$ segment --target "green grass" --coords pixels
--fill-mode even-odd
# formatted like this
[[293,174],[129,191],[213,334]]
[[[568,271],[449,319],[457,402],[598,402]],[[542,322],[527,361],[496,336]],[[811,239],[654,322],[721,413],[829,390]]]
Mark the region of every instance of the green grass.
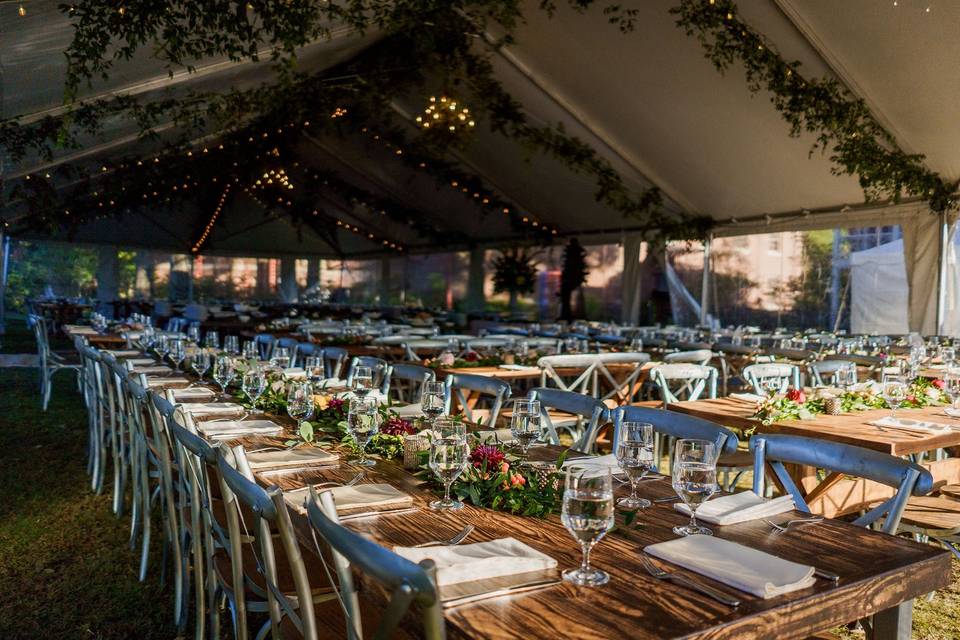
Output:
[[[159,553],[151,557],[151,573],[146,583],[137,582],[138,553],[129,548],[129,517],[116,518],[111,512],[110,495],[96,496],[90,490],[86,467],[86,416],[70,373],[57,374],[49,412],[41,413],[36,370],[27,369],[0,369],[0,640],[35,639],[171,639],[177,636],[172,620],[172,590],[159,585]],[[953,585],[937,593],[932,602],[921,600],[916,603],[913,638],[924,640],[946,640],[960,638],[960,562],[954,562]],[[20,320],[8,323],[8,334],[0,338],[0,351],[7,353],[33,352],[33,341]],[[839,630],[836,635],[844,640],[863,637],[862,632]],[[62,341],[53,348],[68,348]]]

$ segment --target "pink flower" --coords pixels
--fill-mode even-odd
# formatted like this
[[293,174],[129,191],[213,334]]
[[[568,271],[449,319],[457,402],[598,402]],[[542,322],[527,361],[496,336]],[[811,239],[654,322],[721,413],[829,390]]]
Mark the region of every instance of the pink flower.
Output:
[[945,382],[941,379],[934,379],[931,384],[938,389],[942,389],[941,390],[945,388]]
[[801,389],[791,389],[786,392],[786,398],[798,404],[802,404],[806,401],[805,395]]
[[452,366],[455,361],[455,355],[449,352],[443,352],[438,358],[438,362],[443,366]]
[[488,469],[497,468],[507,461],[505,453],[496,446],[492,445],[480,445],[473,450],[469,457],[475,468],[482,468],[485,462]]
[[526,480],[524,476],[520,474],[512,474],[510,478],[511,487],[515,488],[518,487],[526,485]]

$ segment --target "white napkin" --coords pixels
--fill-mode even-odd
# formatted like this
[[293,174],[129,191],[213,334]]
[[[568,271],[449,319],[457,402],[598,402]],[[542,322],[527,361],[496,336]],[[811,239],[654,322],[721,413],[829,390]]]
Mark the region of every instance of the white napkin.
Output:
[[956,418],[960,418],[960,409],[956,409],[951,407],[944,407],[944,414],[950,417]]
[[405,418],[411,418],[422,417],[425,415],[422,410],[422,405],[419,403],[413,403],[413,404],[390,406],[389,411],[394,412],[399,416]]
[[209,438],[231,438],[252,435],[274,435],[283,431],[281,426],[267,420],[252,420],[247,421],[199,422],[197,427],[200,432]]
[[[697,519],[721,526],[765,518],[792,510],[795,506],[793,496],[787,495],[766,501],[751,490],[739,493],[727,495],[710,500],[699,507],[696,513]],[[690,516],[690,510],[687,504],[675,504],[676,510],[686,515]]]
[[[352,391],[343,391],[332,394],[333,397],[347,401],[348,401],[358,396]],[[365,397],[370,398],[374,398],[381,403],[385,403],[387,400],[386,396],[378,390],[372,390],[367,393]]]
[[790,562],[769,554],[714,536],[692,535],[648,546],[643,550],[651,555],[754,595],[766,599],[812,586],[815,582],[814,567]]
[[78,335],[90,336],[99,335],[96,329],[91,327],[72,325],[68,325],[64,327],[67,332]]
[[953,429],[950,425],[920,420],[914,420],[906,418],[895,418],[891,416],[885,416],[885,417],[869,422],[869,424],[880,427],[896,428],[939,433],[949,431]]
[[320,390],[331,389],[341,389],[347,387],[347,383],[346,380],[337,378],[326,378],[320,385]]
[[162,366],[164,365],[158,365],[157,361],[152,358],[131,358],[126,360],[126,362],[131,363],[135,368],[142,367]]
[[501,369],[515,371],[540,371],[540,367],[528,365],[508,364],[503,364],[499,366]]
[[[331,492],[338,511],[358,509],[367,509],[374,510],[378,507],[386,507],[397,508],[412,505],[413,501],[412,497],[389,484],[358,484],[351,486],[341,486],[323,490]],[[285,500],[301,512],[305,512],[304,501],[304,494],[309,488],[305,487],[291,491],[285,492]]]
[[245,411],[242,406],[236,403],[220,402],[212,403],[189,403],[181,405],[183,411],[189,413],[194,416],[225,415],[234,415],[241,414]]
[[728,397],[735,399],[753,403],[764,401],[764,397],[760,395],[752,393],[730,393]]
[[499,441],[504,443],[513,442],[514,438],[510,429],[506,428],[505,429],[489,430],[479,431],[475,434],[482,443],[495,442],[498,438]]
[[194,387],[190,388],[180,389],[173,390],[173,395],[175,400],[193,399],[213,397],[216,395],[214,391],[204,387]]
[[156,375],[173,373],[173,369],[166,366],[144,366],[140,367],[134,367],[132,372],[136,374]]
[[425,559],[433,560],[437,567],[437,582],[440,587],[456,584],[551,569],[557,566],[556,560],[513,538],[505,538],[486,542],[453,546],[438,546],[422,548],[397,547],[393,550],[399,555],[415,563]]
[[585,469],[584,476],[587,477],[609,470],[613,476],[623,472],[617,461],[615,454],[608,454],[603,456],[594,456],[585,458],[569,459],[564,461],[563,469],[573,466],[577,466]]
[[[104,350],[104,352],[109,354],[117,358],[127,358],[139,356],[141,352],[133,349],[128,350]],[[149,362],[153,362],[152,358]]]
[[300,367],[292,367],[284,369],[282,373],[285,378],[291,380],[306,380],[306,373],[304,369]]
[[336,462],[339,458],[338,454],[315,447],[303,447],[294,449],[287,449],[279,451],[265,451],[248,453],[247,458],[249,465],[253,470],[270,468],[275,469],[290,467],[297,467],[314,464],[324,464]]
[[186,385],[191,382],[185,377],[157,377],[155,378],[148,378],[146,381],[148,388],[161,387],[171,385]]

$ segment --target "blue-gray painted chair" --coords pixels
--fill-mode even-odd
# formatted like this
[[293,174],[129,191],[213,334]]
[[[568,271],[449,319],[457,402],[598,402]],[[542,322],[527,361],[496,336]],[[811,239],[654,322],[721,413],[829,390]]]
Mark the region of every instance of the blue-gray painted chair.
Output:
[[744,368],[743,373],[744,379],[753,389],[754,393],[766,396],[769,389],[778,393],[785,393],[791,386],[796,389],[800,389],[800,368],[795,364],[773,362],[753,364]]
[[78,342],[77,346],[83,368],[82,385],[84,399],[87,407],[88,419],[88,460],[87,471],[91,478],[91,489],[99,494],[102,490],[102,481],[106,458],[104,431],[104,401],[101,385],[100,362],[97,350],[87,345]]
[[28,323],[33,330],[37,345],[39,364],[42,410],[47,411],[52,389],[52,376],[60,371],[72,371],[78,376],[77,381],[79,388],[80,380],[81,363],[69,363],[61,356],[51,350],[49,344],[49,337],[47,321],[43,317],[30,314],[28,318]]
[[343,371],[344,364],[349,356],[346,349],[338,347],[326,347],[321,350],[321,355],[324,365],[325,374],[327,378],[340,378]]
[[271,357],[277,341],[276,337],[271,334],[262,333],[255,335],[254,342],[257,348],[258,357],[262,361],[268,361]]
[[685,363],[703,365],[708,365],[715,355],[710,349],[694,349],[681,351],[665,354],[663,357],[663,362],[668,363]]
[[[511,386],[504,381],[496,378],[471,374],[449,374],[445,380],[445,410],[448,415],[454,410],[454,400],[469,421],[474,422],[484,418],[486,426],[495,427],[499,413],[504,401],[511,396]],[[469,406],[468,398],[474,394],[478,395],[480,400],[489,399],[490,408],[486,416],[482,415],[480,410]]]
[[378,608],[382,612],[374,630],[366,635],[377,640],[395,637],[404,618],[412,614],[411,607],[416,606],[422,620],[417,636],[430,640],[443,640],[446,634],[443,614],[436,585],[436,571],[434,562],[428,559],[416,564],[339,525],[333,495],[328,491],[317,495],[311,486],[306,506],[309,521],[313,529],[329,547],[334,558],[342,594],[341,598],[347,619],[345,636],[351,640],[361,640],[364,636],[361,618],[360,601],[353,590],[351,567],[363,576],[380,585],[391,597],[385,608]]
[[[412,339],[405,342],[404,346],[406,353],[406,360],[413,362],[420,362],[424,360],[426,356],[434,356],[448,348],[450,341],[444,338],[437,338],[433,339]],[[459,340],[457,340],[457,350],[459,350]]]
[[558,430],[566,431],[573,436],[576,449],[583,451],[589,451],[583,448],[588,442],[595,442],[597,433],[601,427],[609,421],[609,410],[603,402],[595,398],[574,392],[556,389],[539,387],[529,391],[528,399],[540,401],[541,428],[551,444],[560,445]]
[[383,359],[371,356],[355,356],[351,360],[347,370],[346,380],[347,386],[352,388],[353,381],[353,377],[357,367],[365,366],[370,368],[373,376],[373,385],[386,397],[389,392],[391,373],[391,365]]
[[905,507],[911,495],[923,496],[933,489],[933,478],[928,470],[913,462],[887,454],[842,443],[791,435],[765,434],[753,436],[749,446],[754,457],[754,492],[763,496],[767,469],[772,470],[779,484],[793,497],[798,510],[810,512],[804,493],[797,486],[783,464],[805,465],[825,470],[829,473],[826,482],[832,477],[846,475],[870,480],[896,489],[893,496],[877,505],[855,520],[853,524],[860,526],[869,526],[883,519],[882,531],[895,535]]
[[411,404],[419,402],[423,383],[436,380],[436,374],[432,369],[419,365],[404,363],[397,363],[392,365],[391,369],[389,390],[393,396],[392,400],[401,403]]
[[190,323],[190,322],[187,318],[179,317],[172,317],[168,319],[165,329],[168,332],[180,333],[186,331]]
[[309,342],[299,342],[296,351],[297,356],[292,365],[293,366],[305,367],[307,357],[318,357],[322,355],[322,350],[319,345]]
[[838,374],[842,371],[853,370],[853,383],[857,382],[857,367],[855,363],[850,360],[826,360],[813,362],[808,365],[808,370],[810,374],[813,385],[818,387],[836,385]]
[[665,406],[676,402],[697,400],[704,396],[710,399],[716,398],[717,371],[715,367],[683,363],[670,363],[656,366],[651,372],[651,380],[659,392]]

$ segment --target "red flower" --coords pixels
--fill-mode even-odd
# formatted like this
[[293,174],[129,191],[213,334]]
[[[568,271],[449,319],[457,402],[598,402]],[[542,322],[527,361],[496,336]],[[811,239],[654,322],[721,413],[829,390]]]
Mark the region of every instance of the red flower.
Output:
[[479,354],[473,350],[468,352],[463,355],[463,360],[469,362],[475,362],[479,360]]
[[805,401],[805,395],[801,389],[791,389],[786,392],[786,398],[798,404],[803,404]]
[[416,430],[411,423],[395,415],[393,415],[385,422],[381,429],[383,434],[398,436],[416,433]]
[[941,390],[945,388],[945,382],[941,379],[934,379],[931,384],[938,389],[942,389]]
[[334,411],[342,415],[345,414],[345,401],[341,398],[331,398],[328,400],[327,409],[333,411]]
[[499,468],[506,458],[506,454],[496,446],[492,445],[480,445],[473,450],[470,455],[470,460],[476,468],[482,468],[485,462],[488,470]]

